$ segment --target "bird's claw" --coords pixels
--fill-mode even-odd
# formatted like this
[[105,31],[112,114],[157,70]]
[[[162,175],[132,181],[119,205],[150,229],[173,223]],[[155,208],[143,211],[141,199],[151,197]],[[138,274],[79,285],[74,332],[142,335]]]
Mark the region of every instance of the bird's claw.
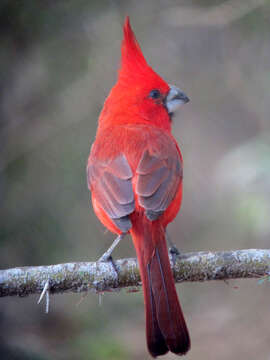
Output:
[[173,267],[176,263],[176,261],[180,254],[180,252],[175,245],[172,244],[169,248],[169,254],[170,254],[173,265]]

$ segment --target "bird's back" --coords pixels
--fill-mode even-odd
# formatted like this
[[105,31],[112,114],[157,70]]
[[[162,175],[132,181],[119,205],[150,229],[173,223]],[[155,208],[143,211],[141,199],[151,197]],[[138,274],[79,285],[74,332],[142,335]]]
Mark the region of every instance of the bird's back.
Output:
[[[132,194],[129,194],[125,182],[115,190],[121,198],[121,193],[128,198],[125,205],[125,210],[130,202],[131,196],[134,195],[134,208],[129,206],[126,215],[130,214],[132,209],[142,212],[142,203],[147,207],[155,209],[154,202],[149,200],[163,197],[167,201],[164,207],[155,210],[162,215],[164,227],[173,220],[179,210],[182,196],[182,157],[175,140],[171,134],[153,126],[138,124],[115,126],[111,126],[98,132],[95,142],[92,147],[88,162],[88,174],[89,186],[92,192],[92,197],[94,209],[101,222],[112,231],[120,233],[112,223],[106,207],[103,203],[105,194],[104,186],[98,186],[103,181],[105,172],[110,168],[110,173],[119,172],[117,176],[123,179],[130,180]],[[120,162],[117,160],[117,170],[112,169],[115,159],[122,159],[122,171],[120,166]],[[167,192],[163,193],[155,195],[162,185]],[[140,170],[139,168],[143,161],[147,164],[147,169]],[[167,186],[166,181],[171,185]],[[118,212],[123,213],[122,209]],[[124,200],[118,200],[123,203]]]

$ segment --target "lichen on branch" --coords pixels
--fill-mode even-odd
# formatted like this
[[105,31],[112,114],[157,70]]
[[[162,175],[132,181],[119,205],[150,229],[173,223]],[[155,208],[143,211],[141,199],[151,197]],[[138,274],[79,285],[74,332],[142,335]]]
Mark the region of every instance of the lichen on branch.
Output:
[[[49,285],[48,289],[51,294],[67,292],[81,292],[92,291],[97,292],[112,291],[123,288],[132,288],[140,286],[140,278],[137,260],[132,258],[115,260],[117,272],[111,262],[88,262],[72,263],[44,266],[14,268],[5,270],[0,270],[0,297],[9,296],[24,296],[41,293],[47,281],[49,281]],[[182,254],[172,263],[172,267],[176,283],[186,281],[195,281],[224,280],[240,278],[258,278],[270,275],[270,250],[256,249],[249,249],[247,250],[241,250],[217,252],[197,252]]]

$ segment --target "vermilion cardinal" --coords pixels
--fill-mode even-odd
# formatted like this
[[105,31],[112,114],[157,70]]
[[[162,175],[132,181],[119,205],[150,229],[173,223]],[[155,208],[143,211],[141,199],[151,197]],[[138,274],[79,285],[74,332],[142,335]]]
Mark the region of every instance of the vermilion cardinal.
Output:
[[180,208],[182,193],[182,157],[178,146],[171,133],[171,117],[176,107],[189,101],[188,97],[176,87],[168,84],[148,65],[132,30],[127,16],[124,26],[124,38],[122,44],[122,60],[118,80],[109,95],[100,114],[96,139],[92,147],[87,166],[88,182],[92,195],[93,208],[100,221],[112,232],[121,236],[127,233],[131,234],[138,258],[144,295],[146,322],[146,335],[149,352],[154,357],[164,354],[170,351],[180,355],[186,353],[190,347],[190,338],[177,295],[168,255],[165,234],[166,227],[176,216]]

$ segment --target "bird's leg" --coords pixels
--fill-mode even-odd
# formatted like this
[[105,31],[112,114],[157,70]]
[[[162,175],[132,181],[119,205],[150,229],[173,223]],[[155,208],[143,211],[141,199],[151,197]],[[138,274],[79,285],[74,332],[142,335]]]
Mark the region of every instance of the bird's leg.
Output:
[[121,233],[123,234],[118,235],[116,239],[114,240],[112,244],[108,249],[98,260],[98,262],[105,262],[110,261],[112,257],[111,255],[113,251],[120,241],[125,237],[126,233]]
[[118,277],[118,270],[114,261],[111,254],[120,241],[125,237],[126,233],[121,233],[123,234],[118,235],[116,239],[114,240],[112,244],[104,254],[99,258],[97,262],[111,262],[114,269]]

